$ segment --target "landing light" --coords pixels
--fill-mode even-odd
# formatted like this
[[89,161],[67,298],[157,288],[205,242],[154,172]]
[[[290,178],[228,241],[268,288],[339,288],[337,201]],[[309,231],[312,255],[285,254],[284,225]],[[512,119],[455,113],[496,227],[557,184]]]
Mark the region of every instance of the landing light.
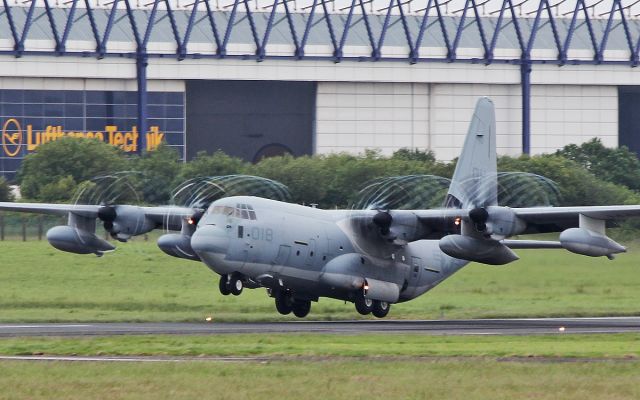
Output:
[[207,316],[205,319],[206,322],[210,322],[212,321],[212,317],[211,316]]
[[188,218],[187,222],[189,223],[187,224],[193,225],[195,224],[195,220],[191,217],[189,218]]
[[457,227],[458,226],[461,224],[461,219],[462,218],[459,217],[455,218],[454,223]]

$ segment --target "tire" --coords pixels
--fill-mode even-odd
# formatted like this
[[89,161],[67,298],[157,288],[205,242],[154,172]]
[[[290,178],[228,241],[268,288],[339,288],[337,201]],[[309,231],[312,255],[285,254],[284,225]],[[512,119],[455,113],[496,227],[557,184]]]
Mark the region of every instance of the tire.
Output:
[[220,278],[219,283],[219,289],[221,294],[225,296],[229,295],[231,293],[228,281],[228,276],[223,274]]
[[389,312],[391,306],[388,302],[380,301],[376,300],[375,302],[374,300],[373,308],[372,312],[374,316],[378,318],[382,318],[386,317]]
[[228,284],[230,292],[235,296],[237,296],[241,294],[243,290],[244,285],[239,275],[235,274],[233,274],[230,279]]
[[275,305],[278,312],[283,315],[289,315],[293,310],[291,298],[286,292],[282,291],[278,291],[275,295]]
[[362,315],[366,315],[370,314],[373,310],[374,301],[370,299],[364,298],[364,294],[360,293],[354,302],[357,312],[361,314]]
[[307,300],[296,300],[293,302],[292,309],[293,313],[296,317],[300,318],[304,318],[305,317],[309,314],[311,306],[311,301]]

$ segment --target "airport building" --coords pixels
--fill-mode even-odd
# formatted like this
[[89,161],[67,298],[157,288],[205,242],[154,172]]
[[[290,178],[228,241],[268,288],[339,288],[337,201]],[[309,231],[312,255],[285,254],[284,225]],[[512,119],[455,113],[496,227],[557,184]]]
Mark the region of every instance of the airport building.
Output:
[[433,150],[439,160],[450,160],[458,155],[477,97],[490,95],[496,107],[499,154],[511,154],[551,152],[569,143],[579,143],[598,136],[606,146],[626,145],[640,152],[640,5],[631,0],[194,0],[27,0],[6,0],[0,7],[0,123],[2,127],[0,174],[12,178],[22,159],[40,144],[67,135],[93,137],[117,145],[129,152],[139,152],[165,141],[189,159],[201,151],[213,152],[218,149],[250,161],[285,152],[297,155],[348,151],[355,154],[371,147],[388,154],[402,147]]

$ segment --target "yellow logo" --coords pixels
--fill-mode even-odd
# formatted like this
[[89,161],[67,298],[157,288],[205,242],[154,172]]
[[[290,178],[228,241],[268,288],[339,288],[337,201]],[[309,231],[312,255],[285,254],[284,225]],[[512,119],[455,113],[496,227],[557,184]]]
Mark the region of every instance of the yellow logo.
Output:
[[[12,118],[5,121],[2,130],[2,146],[6,155],[10,157],[14,157],[20,152],[22,145],[23,140],[22,131],[19,123],[16,119]],[[12,124],[14,129],[8,129]]]
[[[137,152],[139,133],[136,126],[133,126],[131,130],[126,132],[119,131],[117,126],[111,125],[106,125],[103,131],[93,131],[89,132],[77,131],[65,131],[63,127],[50,125],[46,126],[44,130],[40,131],[34,131],[31,124],[26,124],[26,130],[23,132],[19,122],[14,117],[5,121],[2,130],[2,146],[5,154],[9,157],[16,157],[24,144],[28,152],[34,151],[39,145],[67,136],[74,137],[92,138],[106,142],[114,146],[120,147],[124,152]],[[164,134],[160,131],[158,126],[151,126],[145,135],[146,141],[146,150],[150,151],[155,149],[161,144],[164,139]]]

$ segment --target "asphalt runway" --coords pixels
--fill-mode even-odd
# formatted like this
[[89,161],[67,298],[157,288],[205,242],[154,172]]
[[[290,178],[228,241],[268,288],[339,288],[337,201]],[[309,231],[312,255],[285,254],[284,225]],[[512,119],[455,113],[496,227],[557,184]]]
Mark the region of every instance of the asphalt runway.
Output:
[[114,323],[60,324],[51,323],[37,324],[0,324],[0,337],[55,336],[94,336],[162,334],[177,335],[206,335],[250,333],[257,334],[280,333],[316,333],[339,334],[382,333],[412,333],[434,335],[514,335],[547,334],[608,333],[640,332],[640,317],[612,317],[610,318],[568,318],[445,320],[398,321],[387,320],[365,321],[335,321],[327,322],[301,321],[262,323],[226,323],[222,322],[182,323]]

